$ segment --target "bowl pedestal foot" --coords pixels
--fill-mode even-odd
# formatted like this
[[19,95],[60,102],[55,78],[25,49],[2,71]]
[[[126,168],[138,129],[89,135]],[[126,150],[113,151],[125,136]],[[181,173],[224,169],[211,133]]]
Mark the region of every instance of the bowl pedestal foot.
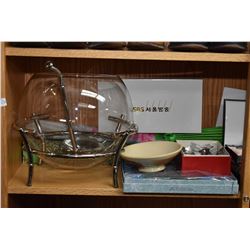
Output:
[[153,166],[155,165],[146,166],[140,165],[138,168],[139,171],[142,172],[148,173],[157,172],[163,171],[166,167],[165,165],[157,165]]

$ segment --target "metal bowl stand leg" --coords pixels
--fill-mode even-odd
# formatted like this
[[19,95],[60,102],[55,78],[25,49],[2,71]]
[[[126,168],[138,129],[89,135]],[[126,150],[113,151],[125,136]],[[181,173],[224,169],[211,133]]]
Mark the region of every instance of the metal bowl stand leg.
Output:
[[29,168],[28,173],[27,186],[32,186],[33,172],[33,166],[32,153],[29,146],[27,139],[22,129],[20,129],[20,133],[22,137],[24,144],[25,147],[27,151],[28,156],[28,160]]
[[119,145],[116,153],[114,157],[113,166],[113,184],[115,188],[118,188],[119,184],[118,186],[118,171],[120,156],[120,154],[123,148],[126,143],[129,136],[130,136],[130,132],[126,132],[122,139],[121,140],[121,141]]

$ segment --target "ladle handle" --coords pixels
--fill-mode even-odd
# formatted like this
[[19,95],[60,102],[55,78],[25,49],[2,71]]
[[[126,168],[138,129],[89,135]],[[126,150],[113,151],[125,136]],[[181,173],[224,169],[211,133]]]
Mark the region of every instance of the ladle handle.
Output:
[[50,61],[49,60],[46,64],[46,68],[50,70],[55,72],[58,76],[60,81],[60,88],[63,100],[64,107],[66,116],[66,121],[71,142],[73,149],[74,152],[76,153],[78,149],[78,147],[74,133],[72,126],[72,121],[70,118],[69,108],[65,91],[65,87],[63,79],[63,76],[60,70],[54,66],[52,62]]

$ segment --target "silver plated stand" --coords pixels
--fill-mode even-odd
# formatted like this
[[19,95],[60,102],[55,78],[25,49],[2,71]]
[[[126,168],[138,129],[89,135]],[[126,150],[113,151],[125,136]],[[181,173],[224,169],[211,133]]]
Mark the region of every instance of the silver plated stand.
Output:
[[[69,136],[74,154],[67,155],[63,154],[51,153],[46,152],[46,148],[45,139],[47,135],[52,133],[43,133],[41,125],[39,120],[48,119],[48,116],[44,115],[38,115],[34,114],[30,119],[34,121],[36,129],[36,135],[41,139],[42,145],[42,151],[35,150],[30,148],[28,137],[25,135],[30,134],[34,134],[34,131],[26,130],[22,128],[18,128],[19,131],[23,140],[24,146],[27,152],[28,158],[28,163],[29,167],[28,172],[27,186],[32,186],[33,172],[33,163],[32,154],[34,153],[41,154],[53,157],[59,157],[82,158],[93,158],[103,156],[107,156],[114,155],[113,164],[113,185],[116,189],[118,186],[118,172],[119,166],[120,154],[123,148],[127,141],[129,136],[136,133],[138,129],[135,123],[131,123],[124,119],[124,115],[117,117],[109,116],[108,119],[112,121],[117,122],[117,126],[115,132],[121,136],[119,143],[115,152],[102,153],[98,154],[83,154],[79,153],[79,148],[75,135],[78,133],[73,131],[72,122],[70,115],[67,98],[65,91],[65,87],[62,74],[59,69],[54,66],[52,62],[46,62],[46,68],[54,72],[58,75],[60,83],[60,87],[61,95],[63,99],[63,103],[66,117],[65,118],[67,126],[67,132],[66,132]],[[124,132],[120,132],[122,124],[125,124],[129,125],[129,129]]]

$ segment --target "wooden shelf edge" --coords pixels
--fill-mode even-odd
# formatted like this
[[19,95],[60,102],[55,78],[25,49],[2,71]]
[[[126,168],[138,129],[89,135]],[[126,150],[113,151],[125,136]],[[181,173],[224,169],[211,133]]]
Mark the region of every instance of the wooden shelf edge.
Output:
[[139,60],[152,60],[175,61],[194,61],[217,62],[250,62],[250,54],[243,53],[237,54],[228,53],[192,52],[184,52],[162,51],[140,51],[118,50],[94,50],[84,49],[80,50],[72,49],[62,49],[40,48],[27,48],[5,47],[5,56],[32,57],[47,57],[70,58],[77,58],[100,59]]
[[[16,194],[39,195],[62,195],[97,196],[141,197],[148,197],[182,198],[189,198],[222,199],[239,199],[241,194],[231,195],[215,195],[181,194],[124,194],[121,188],[114,188],[112,185],[112,172],[109,166],[100,166],[98,172],[94,170],[84,174],[84,172],[78,174],[70,173],[67,179],[68,174],[56,169],[41,167],[37,167],[34,170],[34,177],[33,186],[30,187],[26,186],[27,168],[26,166],[22,165],[18,170],[15,176],[13,177],[8,186],[8,194]],[[121,178],[120,183],[121,185]]]
[[231,199],[229,200],[236,199],[240,199],[240,194],[232,195],[204,195],[206,194],[201,195],[197,194],[198,195],[184,194],[127,194],[122,192],[121,189],[117,189],[117,192],[103,192],[103,190],[99,191],[95,189],[75,190],[69,190],[68,188],[62,189],[57,189],[52,188],[49,191],[42,188],[41,189],[37,188],[31,188],[27,192],[27,188],[19,189],[21,188],[16,189],[11,187],[9,187],[8,192],[9,195],[45,195],[78,196],[105,196],[110,197],[108,196],[117,197],[132,197],[155,198],[173,198],[173,199],[177,198],[186,199],[184,198],[191,199]]

